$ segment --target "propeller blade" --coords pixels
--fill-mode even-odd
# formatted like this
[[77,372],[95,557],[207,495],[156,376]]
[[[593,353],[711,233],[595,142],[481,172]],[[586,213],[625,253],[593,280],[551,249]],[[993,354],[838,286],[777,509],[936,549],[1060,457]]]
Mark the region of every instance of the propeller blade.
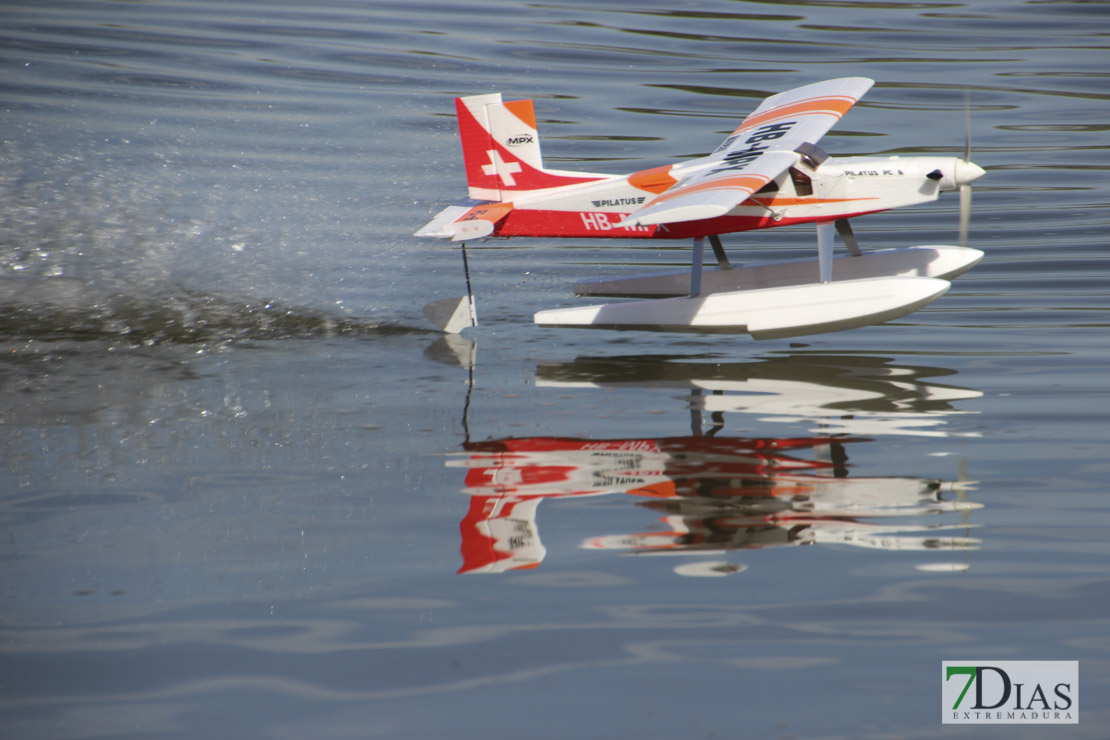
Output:
[[[968,242],[971,207],[972,191],[970,183],[961,183],[959,187],[960,201],[958,243],[960,247],[966,247]],[[971,166],[971,138],[970,99],[969,92],[965,89],[965,144],[962,161]]]
[[970,162],[971,152],[971,130],[969,94],[965,90],[965,146],[963,156],[963,161]]
[[971,209],[972,190],[971,185],[966,183],[959,186],[960,203],[959,218],[959,229],[958,242],[959,246],[963,247],[967,246]]

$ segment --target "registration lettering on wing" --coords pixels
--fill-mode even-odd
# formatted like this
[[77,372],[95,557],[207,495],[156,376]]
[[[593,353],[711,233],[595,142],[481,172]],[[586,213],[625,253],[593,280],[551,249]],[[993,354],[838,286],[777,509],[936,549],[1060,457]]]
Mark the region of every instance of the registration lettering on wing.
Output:
[[713,168],[709,174],[746,167],[761,156],[764,151],[768,150],[771,146],[768,142],[776,140],[786,136],[795,125],[796,120],[765,125],[758,128],[738,145],[735,144],[739,136],[731,137],[724,143],[725,147],[738,146],[724,154],[721,164]]

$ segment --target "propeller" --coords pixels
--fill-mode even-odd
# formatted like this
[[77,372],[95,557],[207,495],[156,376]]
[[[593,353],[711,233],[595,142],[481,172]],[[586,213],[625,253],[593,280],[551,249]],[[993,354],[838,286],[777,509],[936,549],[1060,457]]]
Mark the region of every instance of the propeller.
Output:
[[956,163],[956,180],[959,184],[959,220],[958,243],[961,247],[967,247],[971,211],[972,193],[971,182],[983,174],[983,170],[971,162],[971,142],[970,109],[969,100],[965,91],[965,145],[962,159]]
[[971,211],[972,195],[971,183],[983,176],[985,172],[982,168],[971,161],[970,107],[965,98],[965,144],[962,158],[954,158],[950,179],[940,167],[925,176],[938,184],[938,188],[946,191],[955,189],[959,191],[960,202],[959,213],[959,245],[963,247],[967,246]]
[[961,458],[958,466],[957,481],[954,485],[956,489],[959,506],[961,523],[965,530],[965,536],[968,546],[965,550],[964,571],[970,567],[970,552],[972,541],[970,535],[971,531],[970,512],[976,508],[981,508],[981,505],[977,506],[968,500],[967,491],[974,488],[976,481],[969,481],[967,473],[968,463],[967,458]]

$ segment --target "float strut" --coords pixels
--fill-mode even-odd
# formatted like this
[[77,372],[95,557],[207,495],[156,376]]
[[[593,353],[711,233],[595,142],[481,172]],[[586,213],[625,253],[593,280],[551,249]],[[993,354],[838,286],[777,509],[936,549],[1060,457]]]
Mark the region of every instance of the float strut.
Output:
[[699,236],[694,238],[693,258],[692,262],[690,286],[690,297],[695,297],[700,296],[704,255],[704,237]]
[[834,226],[832,222],[819,222],[816,224],[818,247],[819,277],[820,283],[829,283],[832,279],[833,243]]

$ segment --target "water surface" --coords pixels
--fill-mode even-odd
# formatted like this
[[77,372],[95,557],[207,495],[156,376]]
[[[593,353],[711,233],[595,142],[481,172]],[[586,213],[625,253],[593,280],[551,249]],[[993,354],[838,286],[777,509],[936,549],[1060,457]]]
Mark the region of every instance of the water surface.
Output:
[[[877,3],[649,2],[48,2],[0,5],[0,513],[0,727],[5,737],[921,737],[1044,736],[1018,727],[965,732],[940,725],[938,677],[941,660],[1080,660],[1082,709],[1075,737],[1106,735],[1110,597],[1107,580],[1108,230],[1105,4],[1073,2]],[[878,84],[821,142],[831,154],[960,154],[968,109],[974,157],[989,173],[976,185],[971,241],[988,256],[934,305],[892,324],[793,340],[537,330],[534,311],[572,303],[573,280],[687,263],[688,246],[533,240],[468,245],[481,326],[464,338],[444,339],[423,320],[421,305],[465,290],[458,248],[410,237],[434,212],[464,195],[452,98],[493,91],[535,99],[546,160],[563,169],[631,171],[709,152],[766,94],[844,74],[874,77]],[[855,222],[864,248],[952,242],[957,224],[954,197]],[[737,261],[810,255],[807,228],[726,237]]]

